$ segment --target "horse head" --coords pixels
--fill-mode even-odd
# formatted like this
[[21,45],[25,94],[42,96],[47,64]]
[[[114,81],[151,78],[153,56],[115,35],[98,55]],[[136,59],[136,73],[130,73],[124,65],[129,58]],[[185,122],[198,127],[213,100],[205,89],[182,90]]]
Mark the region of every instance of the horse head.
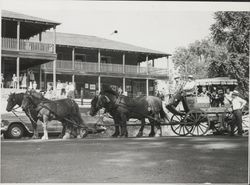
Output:
[[99,96],[95,96],[92,100],[91,103],[91,107],[90,114],[91,116],[95,116],[99,110],[106,107],[109,102],[110,104],[110,98],[109,100],[108,96],[104,95],[97,95]]
[[10,112],[14,107],[14,106],[18,104],[17,103],[16,94],[15,93],[10,93],[10,94],[7,100],[8,103],[7,104],[6,111]]

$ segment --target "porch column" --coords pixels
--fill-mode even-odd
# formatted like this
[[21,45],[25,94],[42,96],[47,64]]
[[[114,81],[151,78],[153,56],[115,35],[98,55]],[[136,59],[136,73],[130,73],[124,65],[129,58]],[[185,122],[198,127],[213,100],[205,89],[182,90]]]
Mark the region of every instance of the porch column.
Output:
[[[17,89],[21,88],[20,87],[19,83],[20,75],[20,57],[17,57],[16,65],[16,69],[17,81],[18,82],[17,85]],[[17,51],[21,50],[20,49],[20,21],[18,21],[17,24]]]
[[124,76],[123,79],[123,93],[126,91],[125,86],[126,82],[126,78]]
[[101,88],[101,76],[99,74],[98,79],[98,90],[100,94]]
[[100,93],[101,89],[101,78],[100,74],[101,70],[101,53],[99,48],[98,53],[98,74],[99,72],[98,79],[98,90]]
[[[146,96],[149,96],[149,81],[147,77],[146,80]],[[146,62],[147,72],[147,76],[149,73],[149,68],[148,55],[146,57]]]
[[75,81],[75,77],[74,73],[75,67],[75,49],[73,46],[72,53],[72,69],[73,73],[72,78],[72,82],[74,85]]
[[[57,89],[56,88],[56,60],[54,60],[53,63],[53,90]],[[56,26],[54,26],[53,30],[54,28],[54,43],[53,44],[54,46],[53,51],[54,49],[54,54],[56,54]]]
[[47,73],[44,73],[44,87],[46,91],[47,89]]
[[98,51],[98,71],[100,74],[101,70],[101,57],[100,48]]
[[149,65],[148,56],[146,56],[146,62],[147,74],[149,74]]
[[124,52],[122,59],[123,65],[122,63],[123,67],[123,74],[125,74],[125,54]]
[[147,77],[146,82],[146,96],[149,96],[149,79]]
[[16,69],[17,81],[17,89],[20,89],[19,81],[20,73],[20,57],[17,57],[16,65]]
[[152,67],[155,67],[155,63],[153,58],[152,63]]
[[40,64],[39,73],[39,87],[40,91],[42,88],[41,83],[42,85],[42,69]]
[[17,52],[20,48],[20,21],[18,21],[17,24]]

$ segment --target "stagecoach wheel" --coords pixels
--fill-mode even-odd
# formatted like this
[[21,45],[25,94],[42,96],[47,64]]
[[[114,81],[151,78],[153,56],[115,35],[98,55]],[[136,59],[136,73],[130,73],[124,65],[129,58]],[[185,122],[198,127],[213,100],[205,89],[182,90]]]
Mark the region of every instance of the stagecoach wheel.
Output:
[[88,130],[85,128],[80,128],[80,138],[85,138],[88,134]]
[[184,116],[177,115],[173,115],[171,118],[170,123],[171,121],[171,128],[174,133],[180,136],[184,136],[188,135],[191,131],[192,130],[192,126],[184,124],[183,125]]
[[210,120],[209,120],[207,115],[204,111],[198,110],[192,110],[188,112],[184,120],[188,125],[193,125],[193,128],[190,133],[194,136],[200,136],[205,135],[210,128]]

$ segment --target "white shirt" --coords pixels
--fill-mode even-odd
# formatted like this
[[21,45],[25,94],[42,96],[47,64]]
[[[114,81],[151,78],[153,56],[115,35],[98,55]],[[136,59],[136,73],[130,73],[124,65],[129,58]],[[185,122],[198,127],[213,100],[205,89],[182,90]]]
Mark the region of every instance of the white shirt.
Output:
[[237,96],[234,98],[232,98],[232,102],[233,110],[238,110],[243,108],[247,102],[243,99]]

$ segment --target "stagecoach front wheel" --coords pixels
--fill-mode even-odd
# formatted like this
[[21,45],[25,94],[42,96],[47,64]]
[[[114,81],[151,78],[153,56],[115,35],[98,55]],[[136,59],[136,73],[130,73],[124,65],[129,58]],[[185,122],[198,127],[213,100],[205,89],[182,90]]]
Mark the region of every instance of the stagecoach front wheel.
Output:
[[205,135],[210,128],[210,121],[207,115],[204,111],[200,110],[190,110],[186,115],[184,121],[185,122],[189,125],[193,125],[193,128],[191,132],[190,131],[191,135],[196,136],[200,136]]
[[171,128],[174,133],[180,136],[184,136],[188,135],[191,131],[192,129],[192,125],[188,125],[182,122],[184,121],[184,116],[177,115],[173,115],[171,118],[170,123],[171,121]]

